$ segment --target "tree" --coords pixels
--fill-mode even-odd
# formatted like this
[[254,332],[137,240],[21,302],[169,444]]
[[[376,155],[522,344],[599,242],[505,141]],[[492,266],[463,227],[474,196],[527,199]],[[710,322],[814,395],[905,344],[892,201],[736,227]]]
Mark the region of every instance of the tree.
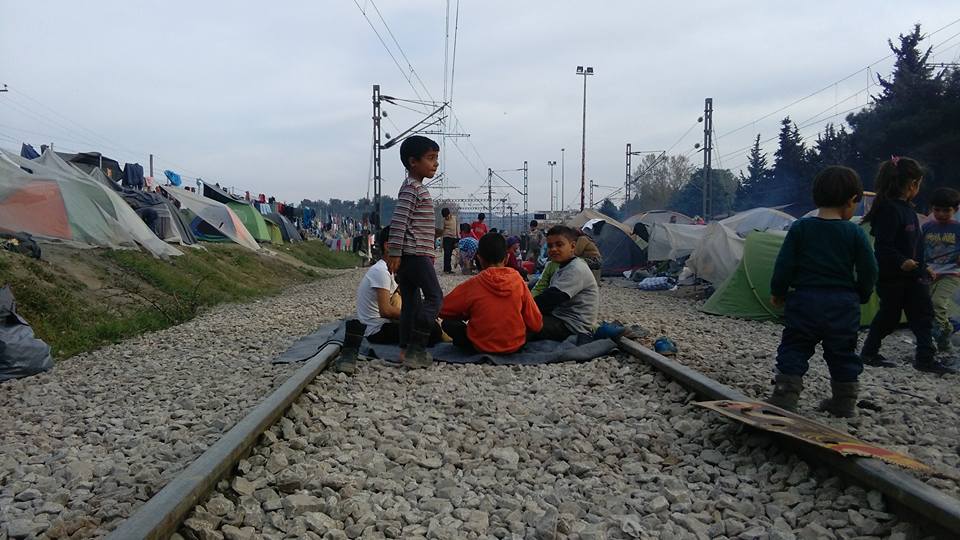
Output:
[[[734,210],[734,201],[738,184],[737,178],[727,169],[711,169],[711,184],[713,196],[712,205],[714,216],[729,214]],[[682,189],[676,193],[669,208],[690,215],[698,215],[702,214],[703,190],[703,172],[702,168],[693,171]]]
[[620,220],[620,213],[618,210],[616,205],[608,199],[604,199],[604,200],[599,209],[599,212],[615,220]]
[[775,159],[772,174],[772,180],[768,189],[763,190],[762,196],[756,202],[761,206],[773,206],[805,202],[809,199],[810,187],[812,179],[807,177],[809,172],[807,152],[796,125],[787,116],[781,123],[781,129],[779,135],[779,147],[775,154]]
[[768,186],[771,176],[771,172],[768,168],[767,155],[760,150],[760,134],[757,134],[754,144],[750,151],[746,177],[741,170],[735,198],[735,208],[740,211],[758,206],[757,201],[762,193]]
[[686,155],[670,156],[646,154],[635,170],[633,175],[636,180],[636,197],[625,203],[621,210],[622,215],[628,216],[642,211],[667,208],[676,192],[682,187],[689,177],[693,167]]

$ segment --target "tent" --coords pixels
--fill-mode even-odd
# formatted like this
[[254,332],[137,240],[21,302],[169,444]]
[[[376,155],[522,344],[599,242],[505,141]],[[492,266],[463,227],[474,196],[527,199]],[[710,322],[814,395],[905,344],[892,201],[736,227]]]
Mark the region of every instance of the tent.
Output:
[[721,284],[731,275],[735,272],[743,256],[745,240],[733,230],[726,227],[719,222],[712,222],[707,226],[703,237],[695,250],[687,261],[686,266],[698,277],[714,284]]
[[628,227],[616,220],[591,208],[587,208],[581,212],[571,217],[564,221],[564,225],[577,229],[583,228],[586,224],[592,220],[601,220],[618,228],[628,235],[632,234],[632,229]]
[[720,223],[744,237],[751,232],[757,230],[761,231],[776,230],[787,230],[796,219],[790,215],[778,210],[760,207],[741,212],[719,221]]
[[660,261],[680,259],[692,254],[700,243],[706,231],[706,226],[702,225],[659,223],[655,223],[650,229],[648,252],[649,261]]
[[253,250],[259,250],[259,246],[237,215],[226,205],[198,195],[182,188],[162,185],[159,189],[177,202],[181,209],[189,211],[192,215],[190,228],[192,232],[199,240],[210,241],[232,241]]
[[272,221],[270,220],[265,220],[271,239],[271,243],[276,244],[283,244],[284,242],[283,236],[281,232],[281,227]]
[[64,161],[76,166],[86,173],[92,173],[93,170],[100,169],[108,179],[114,182],[120,182],[123,175],[123,170],[118,162],[97,152],[84,152],[75,154],[56,152],[56,154]]
[[[12,232],[27,232],[41,239],[67,242],[82,246],[98,246],[116,249],[142,247],[157,257],[182,255],[180,251],[159,239],[121,197],[105,185],[65,162],[49,149],[40,158],[29,160],[8,152],[2,153],[10,161],[0,160],[0,229]],[[20,167],[27,167],[33,172],[29,173]]]
[[287,218],[280,214],[275,212],[271,212],[265,215],[265,219],[274,223],[279,226],[283,241],[290,242],[301,242],[302,238],[299,232],[293,224]]
[[234,197],[219,187],[209,185],[203,182],[203,196],[207,198],[229,206],[232,211],[238,216],[243,224],[256,241],[263,242],[272,242],[270,231],[262,215],[250,202]]
[[[718,287],[701,309],[706,313],[753,320],[770,321],[781,320],[783,313],[782,309],[775,308],[770,303],[770,284],[776,259],[785,237],[783,233],[757,231],[749,234],[746,238],[742,258],[734,273]],[[869,302],[861,306],[861,326],[869,325],[877,311],[879,301],[875,293]]]
[[601,276],[621,276],[625,272],[642,267],[647,261],[646,253],[630,236],[616,226],[612,226],[604,220],[597,220],[589,223],[589,227],[584,227],[593,239],[601,253],[603,259],[601,270]]
[[649,227],[657,223],[694,224],[693,218],[679,212],[668,210],[652,210],[650,211],[642,212],[634,215],[624,220],[623,224],[632,230],[635,224],[641,223]]

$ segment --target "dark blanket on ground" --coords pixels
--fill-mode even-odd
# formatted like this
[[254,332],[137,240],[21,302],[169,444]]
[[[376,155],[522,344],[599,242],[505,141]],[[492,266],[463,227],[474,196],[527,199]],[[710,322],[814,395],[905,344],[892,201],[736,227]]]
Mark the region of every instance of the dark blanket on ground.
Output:
[[[578,345],[575,335],[562,342],[550,341],[529,342],[518,352],[506,355],[499,355],[464,351],[450,343],[440,343],[428,349],[435,360],[455,364],[491,363],[497,365],[534,365],[565,362],[581,362],[591,360],[608,354],[616,348],[616,344],[610,339],[599,339]],[[300,339],[278,358],[272,361],[276,364],[300,362],[312,357],[328,342],[342,343],[344,335],[344,326],[341,320],[323,326],[315,332]],[[400,348],[396,345],[384,345],[372,344],[364,340],[359,352],[363,355],[399,363]]]

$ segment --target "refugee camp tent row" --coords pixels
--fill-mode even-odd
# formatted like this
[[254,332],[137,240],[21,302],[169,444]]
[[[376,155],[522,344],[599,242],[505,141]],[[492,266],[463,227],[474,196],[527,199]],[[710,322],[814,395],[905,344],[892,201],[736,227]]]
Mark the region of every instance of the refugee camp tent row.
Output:
[[262,214],[248,201],[234,197],[219,187],[202,182],[203,196],[214,201],[227,205],[240,219],[246,228],[256,241],[270,243],[274,241],[267,223]]
[[49,149],[39,159],[30,160],[3,150],[4,159],[0,159],[0,229],[11,232],[25,232],[44,240],[67,242],[82,247],[99,246],[117,249],[142,247],[157,257],[176,256],[182,253],[156,236],[120,196],[101,182],[64,161]]
[[694,224],[694,219],[682,213],[669,210],[652,210],[632,215],[623,221],[623,225],[632,229],[638,222],[649,227],[655,224],[660,223],[689,224]]
[[[650,229],[648,256],[651,261],[674,260],[693,255],[699,248],[707,234],[709,226],[665,223],[655,223]],[[766,208],[754,208],[715,222],[743,238],[753,230],[765,231],[771,230],[786,231],[796,218],[777,210]],[[717,232],[712,240],[717,240]]]
[[265,215],[265,219],[277,225],[283,242],[289,242],[293,243],[300,242],[303,240],[295,225],[282,215],[276,212],[272,212]]

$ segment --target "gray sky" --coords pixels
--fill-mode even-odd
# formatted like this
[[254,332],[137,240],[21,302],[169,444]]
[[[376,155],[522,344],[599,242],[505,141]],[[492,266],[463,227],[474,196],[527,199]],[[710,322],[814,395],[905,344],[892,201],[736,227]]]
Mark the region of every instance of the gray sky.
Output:
[[[506,2],[462,0],[453,88],[454,112],[472,138],[457,140],[466,158],[450,142],[444,155],[452,197],[464,197],[478,189],[484,178],[473,169],[514,169],[530,162],[530,210],[549,208],[549,160],[559,160],[565,146],[566,203],[574,203],[579,188],[582,79],[575,75],[576,65],[592,65],[597,73],[587,81],[587,177],[603,185],[623,185],[625,142],[640,150],[666,150],[702,115],[704,97],[713,96],[721,167],[743,166],[747,147],[755,135],[774,137],[783,116],[811,123],[800,132],[812,139],[831,115],[867,103],[868,66],[888,54],[886,40],[920,22],[929,33],[960,18],[956,0],[903,2],[688,2],[671,6],[653,2],[601,1]],[[367,194],[371,152],[371,85],[379,82],[385,94],[414,99],[414,93],[352,0],[274,3],[252,2],[55,2],[55,7],[26,10],[21,3],[0,0],[0,78],[12,91],[0,94],[0,146],[19,149],[19,142],[53,143],[64,150],[99,150],[120,161],[147,163],[148,152],[156,154],[156,166],[289,200],[363,197]],[[416,71],[437,100],[443,95],[445,1],[437,0],[378,1],[377,5]],[[937,61],[953,61],[960,53],[960,21],[928,39],[930,46],[942,42]],[[395,194],[403,177],[396,148],[384,152],[384,194]],[[808,100],[753,124],[757,119],[857,71],[862,71]],[[405,64],[369,2],[358,0],[401,63]],[[672,153],[688,153],[703,136],[700,124],[675,146]],[[414,113],[387,106],[391,120],[402,130],[416,119]],[[890,60],[872,66],[872,72],[889,73]],[[395,135],[399,130],[386,120],[384,130]],[[503,173],[519,186],[520,173]]]

